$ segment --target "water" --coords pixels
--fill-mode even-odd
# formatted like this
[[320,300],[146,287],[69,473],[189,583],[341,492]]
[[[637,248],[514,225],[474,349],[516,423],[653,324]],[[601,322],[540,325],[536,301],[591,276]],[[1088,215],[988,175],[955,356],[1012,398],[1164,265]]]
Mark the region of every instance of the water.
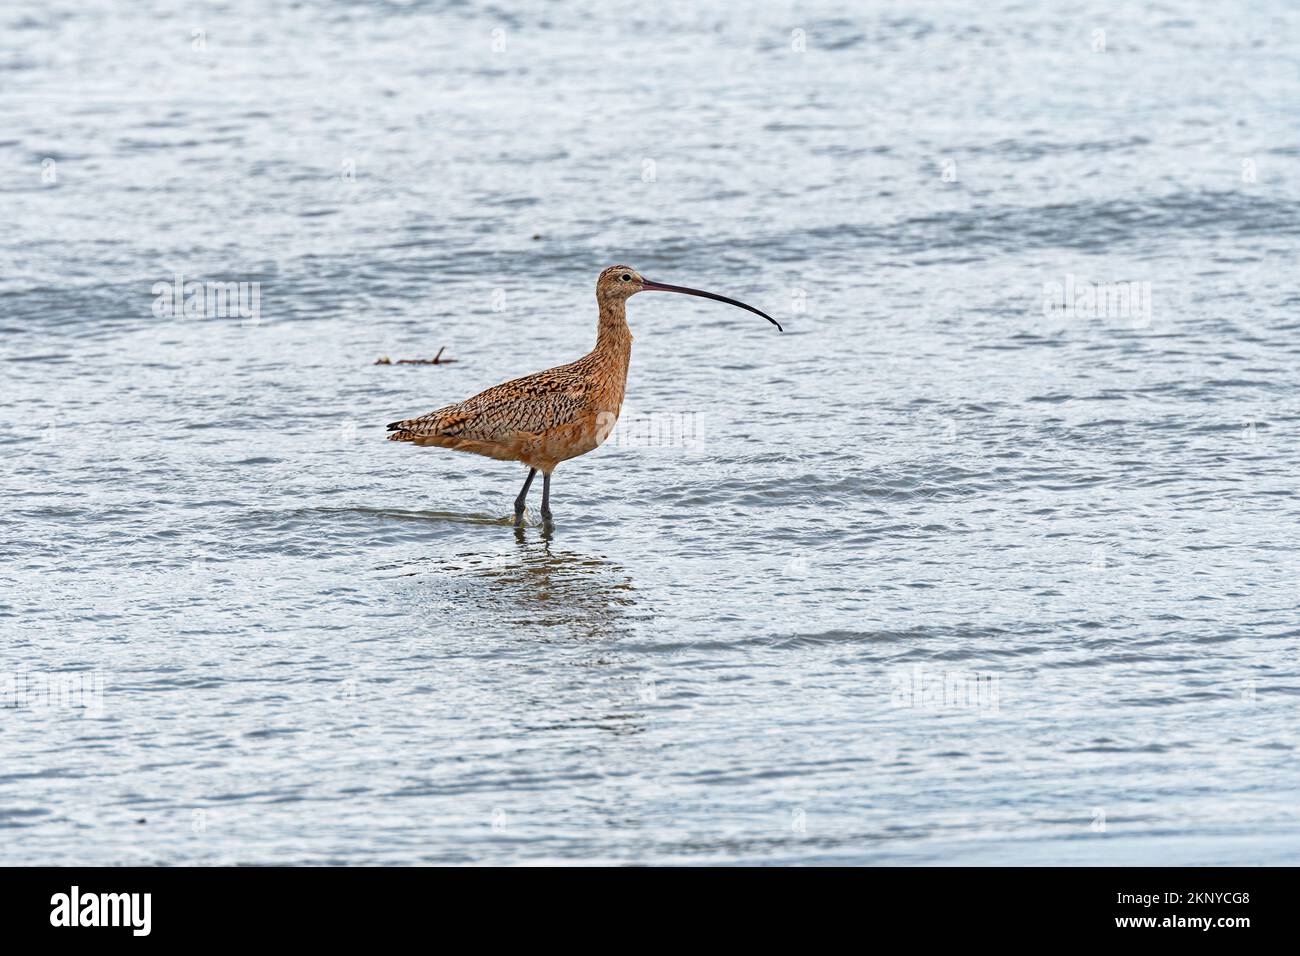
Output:
[[[554,4],[256,2],[9,2],[0,16],[0,675],[0,862],[107,864],[529,862],[1276,864],[1300,860],[1295,525],[1300,150],[1294,116],[1300,12],[1290,5],[1036,3],[836,5]],[[556,471],[554,537],[508,527],[521,467],[384,441],[383,425],[583,354],[595,338],[594,276],[619,261],[657,279],[731,294],[777,315],[787,332],[714,302],[648,293],[631,301],[634,349],[623,438]],[[175,276],[260,284],[257,315],[158,316],[154,288]],[[1101,283],[1102,306],[1044,309],[1066,284]],[[445,346],[455,365],[375,366],[376,358],[426,358]]]

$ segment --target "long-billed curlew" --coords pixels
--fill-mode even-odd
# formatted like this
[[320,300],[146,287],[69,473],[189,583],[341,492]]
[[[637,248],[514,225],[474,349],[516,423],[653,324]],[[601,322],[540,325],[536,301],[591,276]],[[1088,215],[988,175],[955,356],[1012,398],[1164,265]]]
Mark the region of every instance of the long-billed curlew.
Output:
[[544,473],[542,516],[544,529],[553,527],[549,501],[551,473],[559,463],[598,448],[614,427],[623,401],[633,337],[626,322],[626,301],[640,291],[666,291],[705,297],[737,306],[761,316],[782,330],[780,324],[761,311],[736,300],[700,290],[651,282],[629,266],[616,265],[602,271],[595,288],[599,309],[598,334],[595,348],[577,361],[496,385],[468,399],[415,418],[388,424],[389,439],[477,453],[495,459],[524,462],[531,469],[515,502],[515,527],[522,527],[526,496],[537,471]]

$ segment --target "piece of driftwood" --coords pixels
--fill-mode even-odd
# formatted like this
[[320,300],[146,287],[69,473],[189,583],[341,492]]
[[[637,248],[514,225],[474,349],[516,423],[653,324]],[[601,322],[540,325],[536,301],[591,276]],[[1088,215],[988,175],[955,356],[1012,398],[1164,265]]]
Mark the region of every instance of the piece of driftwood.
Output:
[[445,349],[444,345],[432,359],[400,359],[395,362],[390,358],[386,356],[376,360],[375,365],[404,365],[408,364],[415,365],[436,365],[453,363],[459,360],[452,358],[441,358]]

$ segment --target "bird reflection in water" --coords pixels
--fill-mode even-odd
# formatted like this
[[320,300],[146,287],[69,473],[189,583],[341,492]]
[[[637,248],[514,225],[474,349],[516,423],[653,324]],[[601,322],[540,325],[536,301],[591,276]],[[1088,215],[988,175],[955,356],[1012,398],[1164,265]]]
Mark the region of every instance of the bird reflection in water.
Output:
[[522,529],[518,529],[513,549],[503,551],[465,568],[484,585],[475,596],[480,609],[490,615],[498,611],[506,624],[525,629],[565,629],[572,636],[591,639],[618,636],[629,625],[624,616],[635,604],[635,590],[624,568],[606,559],[555,548],[549,535],[529,540]]

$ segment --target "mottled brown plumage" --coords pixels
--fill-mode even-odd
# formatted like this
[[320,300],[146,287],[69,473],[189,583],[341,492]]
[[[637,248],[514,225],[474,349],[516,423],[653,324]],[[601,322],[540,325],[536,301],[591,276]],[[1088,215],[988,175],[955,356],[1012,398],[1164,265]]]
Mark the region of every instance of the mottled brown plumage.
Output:
[[695,290],[649,282],[629,266],[617,265],[604,270],[598,278],[596,293],[599,309],[598,335],[595,348],[577,361],[496,385],[466,400],[414,418],[388,424],[390,440],[449,448],[503,460],[521,461],[533,468],[516,502],[516,525],[522,522],[523,504],[535,471],[539,470],[545,475],[542,514],[545,524],[550,525],[549,477],[559,463],[593,450],[605,440],[617,421],[624,396],[632,339],[626,320],[626,302],[631,295],[644,290],[675,291],[717,299],[753,311],[777,325],[768,315],[734,300]]
[[[626,318],[626,299],[640,289],[641,276],[627,266],[615,266],[603,271],[596,286],[600,313],[596,348],[575,362],[496,385],[471,398],[416,418],[389,424],[390,439],[467,451],[498,459],[521,461],[549,475],[559,463],[592,450],[602,443],[616,423],[624,396],[632,339]],[[619,279],[624,274],[634,277],[627,283]]]

